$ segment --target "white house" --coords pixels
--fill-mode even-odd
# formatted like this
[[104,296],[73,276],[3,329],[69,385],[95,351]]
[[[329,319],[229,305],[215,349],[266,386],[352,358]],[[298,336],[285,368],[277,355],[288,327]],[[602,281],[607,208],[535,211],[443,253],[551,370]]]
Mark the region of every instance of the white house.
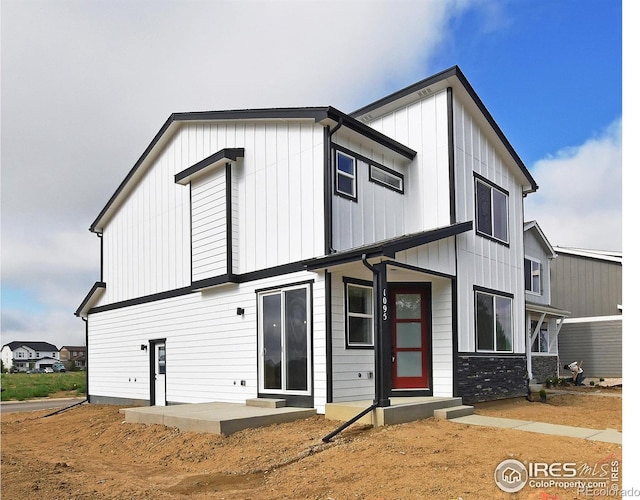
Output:
[[315,408],[322,413],[329,402],[371,399],[385,407],[391,396],[460,396],[469,402],[526,394],[527,367],[524,278],[523,197],[537,190],[537,184],[458,67],[453,67],[347,115],[332,107],[318,107],[177,113],[170,116],[89,228],[101,238],[101,275],[75,313],[87,322],[89,402],[156,405],[213,401],[242,402],[249,398],[278,396],[292,405]]
[[59,353],[56,346],[46,342],[14,341],[2,346],[1,354],[3,365],[7,370],[27,371],[31,368],[43,368],[52,367],[59,359]]

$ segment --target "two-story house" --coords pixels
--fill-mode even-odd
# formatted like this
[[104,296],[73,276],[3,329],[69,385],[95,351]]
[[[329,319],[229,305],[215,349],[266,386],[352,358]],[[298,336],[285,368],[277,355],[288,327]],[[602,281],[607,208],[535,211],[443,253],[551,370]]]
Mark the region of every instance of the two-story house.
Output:
[[89,402],[158,405],[207,401],[240,402],[257,397],[279,397],[293,405],[315,408],[322,413],[327,403],[369,399],[384,407],[392,396],[459,396],[470,402],[525,394],[528,369],[524,289],[523,198],[538,188],[533,178],[459,68],[453,67],[346,115],[333,107],[318,107],[177,113],[170,116],[89,228],[101,238],[101,275],[75,313],[87,322]]
[[86,346],[68,346],[66,345],[60,348],[59,355],[60,360],[64,365],[67,370],[74,369],[84,370],[87,366],[86,359]]
[[524,230],[525,264],[524,263],[525,281],[527,346],[529,378],[541,383],[545,382],[547,378],[552,378],[559,375],[560,361],[558,353],[559,334],[565,320],[570,315],[569,311],[561,309],[552,305],[552,298],[551,275],[552,263],[557,257],[556,253],[536,221],[525,222]]
[[59,359],[59,353],[58,349],[55,345],[45,342],[15,341],[7,344],[3,345],[1,352],[3,366],[8,370],[25,372],[33,368],[51,368]]
[[[558,306],[571,311],[571,317],[566,320],[559,341],[560,367],[575,360],[582,360],[585,373],[588,378],[622,378],[622,342],[623,336],[622,285],[622,252],[562,247],[557,246],[553,248],[557,255],[552,264],[551,286],[554,294],[554,301]],[[568,376],[569,372],[561,369],[561,376]]]

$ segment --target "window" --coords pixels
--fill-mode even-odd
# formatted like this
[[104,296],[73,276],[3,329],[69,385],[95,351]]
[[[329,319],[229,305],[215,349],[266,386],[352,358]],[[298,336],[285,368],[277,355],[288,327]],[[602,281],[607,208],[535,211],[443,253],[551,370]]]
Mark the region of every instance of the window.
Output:
[[475,291],[476,326],[476,346],[478,351],[507,352],[512,352],[512,314],[511,310],[512,306],[512,299],[508,297],[480,291]]
[[356,198],[356,159],[340,151],[336,151],[335,171],[336,177],[336,192],[341,195],[354,199]]
[[390,169],[380,166],[369,164],[369,179],[373,182],[384,186],[401,193],[404,193],[404,179],[403,175]]
[[476,177],[476,231],[480,234],[493,238],[504,243],[508,243],[508,194],[500,189]]
[[346,283],[346,331],[347,347],[373,347],[373,332],[374,328],[373,309],[373,291],[372,287],[358,284]]
[[525,290],[537,294],[541,294],[541,266],[540,262],[527,258],[525,258]]
[[[538,334],[532,344],[531,348],[532,352],[543,353],[549,352],[548,339],[548,326],[546,322],[541,324],[541,326]],[[534,333],[537,326],[537,321],[531,321],[531,332]]]

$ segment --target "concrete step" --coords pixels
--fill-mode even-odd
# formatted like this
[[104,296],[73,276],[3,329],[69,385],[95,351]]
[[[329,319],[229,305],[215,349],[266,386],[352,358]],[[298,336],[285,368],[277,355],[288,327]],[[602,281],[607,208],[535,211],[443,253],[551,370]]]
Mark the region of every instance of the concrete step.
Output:
[[460,405],[451,407],[438,409],[434,410],[433,415],[436,419],[441,419],[446,420],[459,417],[471,415],[474,413],[474,407],[466,405]]
[[279,408],[286,407],[286,399],[266,398],[254,398],[246,400],[246,406],[254,407],[267,408]]

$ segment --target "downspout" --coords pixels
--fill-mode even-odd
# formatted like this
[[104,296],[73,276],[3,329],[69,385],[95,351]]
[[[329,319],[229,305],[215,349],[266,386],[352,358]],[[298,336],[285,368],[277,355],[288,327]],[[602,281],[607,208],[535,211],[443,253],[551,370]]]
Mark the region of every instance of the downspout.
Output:
[[332,136],[343,126],[343,119],[340,117],[336,126],[332,129],[325,127],[326,133],[325,170],[324,200],[325,206],[325,256],[334,252],[333,245],[333,219],[332,186],[332,167],[331,152]]
[[[379,406],[380,396],[378,392],[380,385],[377,381],[378,375],[376,370],[376,383],[375,385],[376,391],[372,405],[365,409],[330,433],[321,439],[324,443],[328,443],[332,438],[372,411]],[[361,258],[362,263],[374,274],[374,282],[380,272],[368,262],[366,254],[363,254]]]

